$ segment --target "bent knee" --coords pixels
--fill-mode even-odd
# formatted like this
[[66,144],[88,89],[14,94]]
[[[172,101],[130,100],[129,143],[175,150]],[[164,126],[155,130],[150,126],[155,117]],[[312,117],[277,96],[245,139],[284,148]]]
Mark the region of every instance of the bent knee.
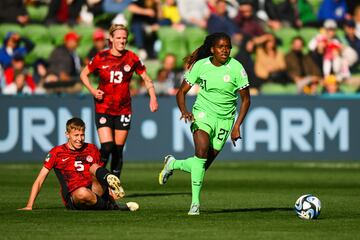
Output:
[[80,204],[92,205],[92,204],[96,203],[96,197],[94,193],[90,190],[84,187],[82,187],[77,189],[73,192],[72,193],[72,198],[75,203]]

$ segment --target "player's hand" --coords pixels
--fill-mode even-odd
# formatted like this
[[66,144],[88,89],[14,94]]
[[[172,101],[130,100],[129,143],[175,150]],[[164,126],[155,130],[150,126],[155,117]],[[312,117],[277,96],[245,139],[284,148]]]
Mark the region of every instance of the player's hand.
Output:
[[102,90],[98,89],[93,93],[93,95],[95,98],[95,99],[99,100],[103,100],[103,98],[104,92]]
[[151,112],[156,112],[158,109],[158,104],[157,99],[150,99],[150,103],[149,105]]
[[232,130],[231,135],[231,139],[234,146],[235,148],[236,144],[236,142],[238,139],[242,139],[241,138],[240,128],[234,127]]
[[31,211],[32,209],[32,207],[26,207],[18,209],[19,210],[27,211]]
[[188,112],[182,112],[182,114],[180,118],[181,121],[183,118],[186,124],[189,120],[189,122],[193,122],[194,121],[194,117],[192,113]]

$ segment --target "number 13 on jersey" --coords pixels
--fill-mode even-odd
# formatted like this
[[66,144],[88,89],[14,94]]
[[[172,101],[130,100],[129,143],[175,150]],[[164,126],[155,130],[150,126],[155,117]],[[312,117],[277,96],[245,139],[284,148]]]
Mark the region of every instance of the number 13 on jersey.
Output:
[[121,83],[123,79],[123,75],[122,71],[111,71],[110,74],[110,83]]

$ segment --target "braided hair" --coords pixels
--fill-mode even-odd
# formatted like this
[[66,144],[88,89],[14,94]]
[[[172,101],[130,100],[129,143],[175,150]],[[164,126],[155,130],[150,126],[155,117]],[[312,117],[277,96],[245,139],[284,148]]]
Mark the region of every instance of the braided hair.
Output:
[[213,55],[211,51],[211,47],[213,47],[217,41],[221,39],[225,39],[229,41],[230,43],[230,48],[231,46],[231,39],[226,33],[222,32],[218,32],[211,34],[206,37],[202,45],[194,51],[193,50],[192,54],[184,58],[185,66],[186,69],[189,69],[194,63],[200,59],[202,59]]

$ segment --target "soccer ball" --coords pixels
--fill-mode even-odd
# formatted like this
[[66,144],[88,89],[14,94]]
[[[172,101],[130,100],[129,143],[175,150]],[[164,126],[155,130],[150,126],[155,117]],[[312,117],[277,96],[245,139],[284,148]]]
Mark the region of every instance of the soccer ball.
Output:
[[310,220],[311,219],[316,219],[320,214],[321,208],[321,204],[320,200],[316,197],[310,194],[300,196],[295,203],[295,205],[294,209],[299,218]]

